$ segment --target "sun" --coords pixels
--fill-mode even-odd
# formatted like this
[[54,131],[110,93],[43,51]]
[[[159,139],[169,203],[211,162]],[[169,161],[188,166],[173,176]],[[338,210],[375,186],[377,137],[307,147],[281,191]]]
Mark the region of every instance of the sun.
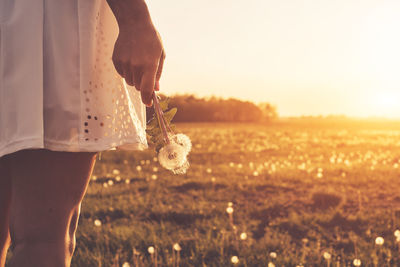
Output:
[[375,115],[376,116],[380,116],[390,118],[400,118],[400,92],[381,92],[371,96],[370,100],[370,104],[369,106],[371,114]]

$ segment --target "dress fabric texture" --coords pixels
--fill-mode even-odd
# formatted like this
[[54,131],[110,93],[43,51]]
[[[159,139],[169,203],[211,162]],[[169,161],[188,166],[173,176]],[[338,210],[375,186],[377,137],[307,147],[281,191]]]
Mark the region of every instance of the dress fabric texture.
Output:
[[0,0],[0,157],[23,149],[44,148],[51,150],[76,152],[85,151],[102,151],[112,149],[139,150],[147,147],[145,128],[146,116],[145,107],[141,101],[140,93],[133,87],[127,85],[116,72],[111,60],[113,48],[118,32],[118,27],[114,17],[105,0]]

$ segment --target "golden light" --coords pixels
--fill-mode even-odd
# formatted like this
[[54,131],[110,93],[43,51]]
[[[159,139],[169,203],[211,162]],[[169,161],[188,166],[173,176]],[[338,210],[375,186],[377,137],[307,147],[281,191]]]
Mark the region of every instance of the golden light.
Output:
[[374,114],[377,116],[379,116],[391,118],[400,118],[400,92],[377,92],[377,93],[373,95],[372,94],[369,102],[370,114]]

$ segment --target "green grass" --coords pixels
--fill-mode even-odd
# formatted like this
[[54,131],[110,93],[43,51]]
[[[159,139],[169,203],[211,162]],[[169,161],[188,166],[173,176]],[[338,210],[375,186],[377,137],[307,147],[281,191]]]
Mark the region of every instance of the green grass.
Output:
[[[322,127],[286,123],[265,126],[245,124],[178,124],[178,130],[189,135],[193,143],[193,150],[190,155],[191,167],[186,175],[177,176],[163,169],[154,160],[155,155],[152,151],[134,152],[105,152],[95,166],[94,174],[98,179],[92,179],[83,204],[77,237],[77,247],[72,266],[122,266],[126,261],[132,266],[155,266],[155,257],[147,252],[149,245],[156,248],[158,266],[176,266],[178,256],[171,246],[178,242],[182,249],[179,254],[179,266],[231,266],[231,256],[238,256],[240,262],[235,266],[267,266],[270,261],[277,266],[327,266],[327,261],[323,256],[324,251],[331,254],[330,266],[351,266],[354,259],[359,258],[364,266],[400,266],[399,246],[393,233],[400,224],[399,166],[400,162],[400,128],[391,126],[375,128],[371,125],[352,127],[351,125]],[[227,213],[228,202],[232,202],[234,211],[231,218]],[[375,245],[375,239],[381,235],[385,241],[382,246]],[[119,170],[122,180],[117,183],[113,169]],[[110,179],[115,183],[111,187],[103,187]],[[240,233],[247,233],[247,240],[240,240]],[[95,226],[94,220],[101,220],[102,226]],[[277,257],[272,259],[270,252],[275,252]],[[130,179],[130,184],[125,184],[125,179]]]

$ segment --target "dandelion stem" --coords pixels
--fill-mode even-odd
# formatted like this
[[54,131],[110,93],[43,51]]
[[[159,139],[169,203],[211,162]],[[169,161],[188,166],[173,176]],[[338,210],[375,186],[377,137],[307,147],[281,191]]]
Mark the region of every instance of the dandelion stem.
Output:
[[157,95],[154,92],[153,96],[154,108],[157,118],[159,126],[163,135],[164,140],[168,145],[170,142],[170,141],[168,137],[166,126],[165,127],[164,117],[159,103]]

